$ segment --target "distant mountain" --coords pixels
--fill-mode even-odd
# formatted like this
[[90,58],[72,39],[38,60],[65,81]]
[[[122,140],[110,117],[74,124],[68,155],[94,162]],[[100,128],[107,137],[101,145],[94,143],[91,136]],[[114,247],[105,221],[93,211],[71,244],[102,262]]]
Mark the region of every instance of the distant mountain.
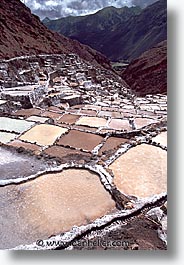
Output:
[[81,58],[91,62],[91,64],[99,64],[107,68],[110,68],[109,60],[103,55],[95,51],[91,48],[76,41],[67,38],[57,33],[52,32],[45,26],[41,23],[39,18],[31,13],[30,9],[25,6],[21,1],[17,0],[1,0],[0,3],[0,58],[9,58],[23,55],[44,54],[49,54],[74,53],[78,54]]
[[[49,18],[45,18],[42,22],[50,29],[68,36],[69,37],[76,37],[82,35],[86,41],[92,39],[91,33],[98,34],[104,34],[105,36],[106,31],[112,31],[116,29],[116,25],[120,23],[128,20],[135,15],[140,14],[142,8],[138,7],[133,7],[129,8],[127,7],[117,8],[110,6],[103,9],[94,14],[83,16],[70,16],[55,20],[50,20]],[[99,42],[94,42],[97,43]]]
[[133,91],[139,95],[144,96],[147,94],[156,94],[158,93],[163,94],[167,94],[167,42],[163,41],[153,48],[145,52],[138,58],[130,63],[126,70],[122,73],[122,77],[127,83]]
[[94,14],[85,16],[75,17],[72,16],[55,20],[44,19],[43,23],[51,30],[58,32],[68,37],[79,41],[84,44],[88,45],[104,54],[113,61],[122,60],[131,60],[136,58],[142,53],[167,38],[167,0],[160,0],[142,10],[140,7],[130,7],[132,8],[125,7],[121,8],[109,7],[103,9]]

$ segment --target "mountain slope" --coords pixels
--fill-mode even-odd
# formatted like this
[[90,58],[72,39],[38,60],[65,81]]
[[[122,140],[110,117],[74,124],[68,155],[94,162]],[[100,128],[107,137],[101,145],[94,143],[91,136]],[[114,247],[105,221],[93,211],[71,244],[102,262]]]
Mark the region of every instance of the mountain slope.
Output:
[[62,18],[55,20],[51,20],[48,18],[44,18],[43,22],[48,28],[52,30],[63,34],[69,37],[74,38],[80,37],[81,34],[88,33],[86,37],[86,41],[92,40],[91,33],[100,34],[105,34],[105,31],[113,30],[114,26],[119,23],[124,22],[123,23],[129,19],[133,16],[141,12],[141,8],[137,7],[132,7],[130,8],[126,7],[120,8],[116,8],[112,6],[103,9],[94,14],[83,16],[71,16]]
[[48,28],[63,34],[68,37],[75,39],[83,43],[88,45],[104,54],[110,59],[115,61],[123,59],[127,60],[131,60],[137,57],[142,53],[167,38],[167,0],[160,0],[142,10],[138,7],[127,8],[129,7],[118,8],[112,7],[105,8],[95,14],[81,17],[72,17],[62,18],[58,20],[49,20],[48,18],[43,21]]
[[134,91],[139,95],[144,96],[147,94],[157,94],[155,93],[166,94],[167,92],[167,42],[163,41],[153,48],[149,50],[144,53],[138,58],[130,63],[126,70],[123,72],[122,76],[129,86]]
[[[50,20],[47,18],[44,19],[43,22],[49,29],[62,34],[72,39],[78,40],[82,43],[90,46],[94,49],[99,51],[105,54],[105,50],[109,48],[106,47],[106,43],[109,42],[113,33],[117,31],[117,27],[120,23],[124,23],[130,19],[131,17],[136,15],[141,12],[141,8],[137,7],[128,8],[128,7],[119,8],[111,7],[107,7],[94,14],[85,16],[80,16],[76,17],[72,16],[67,17],[56,20]],[[112,46],[110,43],[109,50],[110,50]],[[108,55],[108,49],[107,52]]]
[[166,0],[161,0],[149,6],[142,11],[140,15],[132,17],[128,22],[124,24],[120,24],[116,32],[112,35],[110,40],[106,43],[106,47],[113,43],[116,45],[112,45],[111,50],[108,49],[104,54],[108,56],[113,59],[117,58],[120,59],[125,59],[131,60],[136,58],[142,54],[142,53],[158,44],[159,43],[167,39],[167,4]]
[[30,9],[25,6],[21,1],[17,0],[0,0],[0,36],[1,34],[0,43],[0,58],[9,58],[23,55],[28,54],[30,55],[44,53],[44,54],[59,53],[74,53],[78,54],[81,58],[94,64],[100,64],[106,68],[110,68],[108,59],[106,57],[90,48],[77,42],[56,33],[54,33],[49,30],[40,22],[39,18],[31,13]]

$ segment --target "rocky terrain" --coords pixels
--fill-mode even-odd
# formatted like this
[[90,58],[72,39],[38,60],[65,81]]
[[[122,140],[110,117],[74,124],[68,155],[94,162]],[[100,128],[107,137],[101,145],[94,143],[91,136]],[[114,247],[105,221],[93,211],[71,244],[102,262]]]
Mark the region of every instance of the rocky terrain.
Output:
[[162,41],[167,39],[167,0],[160,0],[142,10],[138,7],[130,7],[132,8],[125,7],[121,8],[109,7],[102,9],[95,14],[78,17],[72,17],[72,16],[55,20],[49,20],[48,18],[43,21],[46,26],[53,31],[58,32],[72,39],[78,40],[82,43],[86,44],[107,56],[111,61],[126,60],[130,61],[136,58],[146,51]]
[[54,33],[49,30],[41,23],[39,18],[31,13],[30,9],[25,6],[21,1],[17,0],[0,0],[0,33],[1,37],[0,42],[0,58],[9,58],[17,56],[26,55],[31,55],[45,53],[43,54],[70,53],[76,53],[82,58],[86,60],[91,62],[91,64],[99,64],[107,68],[110,68],[109,62],[107,58],[89,47],[83,45],[76,41],[74,41],[56,33]]
[[167,41],[163,41],[153,48],[149,50],[144,53],[138,58],[131,62],[130,64],[122,74],[123,78],[131,88],[134,91],[139,95],[154,94],[158,93],[165,94],[167,93]]

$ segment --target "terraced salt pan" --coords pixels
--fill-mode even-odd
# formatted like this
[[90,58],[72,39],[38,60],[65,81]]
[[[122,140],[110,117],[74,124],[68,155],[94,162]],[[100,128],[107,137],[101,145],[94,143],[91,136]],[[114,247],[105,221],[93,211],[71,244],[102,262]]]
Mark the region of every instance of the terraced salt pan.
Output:
[[49,118],[42,117],[36,116],[31,116],[25,120],[30,121],[31,121],[43,123],[47,122],[49,119]]
[[80,130],[88,132],[96,132],[98,129],[94,127],[91,127],[79,125],[75,125],[71,128],[78,130]]
[[[13,87],[13,91],[30,91],[34,90],[35,86],[36,85],[29,85],[25,86],[21,86]],[[6,88],[5,91],[12,91],[12,88]]]
[[152,138],[152,142],[153,141],[160,144],[164,146],[167,146],[167,132],[161,132],[160,134],[155,137]]
[[82,117],[74,124],[79,125],[83,125],[87,126],[94,127],[98,128],[106,125],[107,124],[107,120],[103,118],[93,117]]
[[152,119],[144,118],[136,118],[134,121],[135,127],[136,129],[140,129],[153,123],[156,123],[156,121]]
[[33,108],[29,108],[31,109],[22,109],[17,111],[13,113],[13,115],[20,116],[26,116],[26,117],[38,115],[42,112],[41,111],[40,109]]
[[145,197],[152,196],[159,193],[167,191],[167,152],[158,147],[155,147],[151,145],[143,144],[130,149],[128,152],[122,155],[114,162],[109,167],[112,171],[114,175],[114,182],[118,189],[122,192],[130,195],[134,195],[140,197]]
[[156,104],[149,104],[149,106],[153,111],[156,110],[160,110],[160,106]]
[[2,100],[0,98],[0,105],[2,105],[6,103],[8,101]]
[[79,115],[65,114],[58,120],[58,123],[62,123],[73,124],[78,120],[80,116]]
[[85,109],[89,109],[98,111],[101,110],[101,107],[96,105],[86,105],[82,108]]
[[30,176],[46,169],[50,167],[47,163],[42,160],[39,160],[31,156],[24,154],[17,153],[17,152],[12,150],[8,150],[2,147],[0,147],[0,185],[5,180],[9,179],[22,178]]
[[98,145],[102,142],[104,138],[98,135],[93,134],[79,131],[75,130],[71,130],[67,135],[65,135],[59,140],[57,144],[59,145],[70,146],[76,148],[82,149],[84,150],[91,151]]
[[6,117],[0,117],[0,130],[4,130],[9,132],[24,133],[22,132],[26,131],[32,127],[35,123],[33,122],[17,119],[13,119]]
[[109,124],[109,127],[113,129],[119,130],[123,130],[130,131],[131,129],[130,125],[128,120],[114,119],[112,119]]
[[80,151],[75,149],[67,148],[60,146],[52,146],[50,147],[44,151],[44,154],[49,155],[51,157],[55,157],[59,158],[62,162],[63,163],[68,163],[68,161],[80,161],[80,163],[83,163],[83,161],[88,161],[89,163],[91,156],[91,154],[86,152]]
[[19,96],[28,96],[30,92],[31,91],[26,91],[22,90],[18,91],[10,90],[12,91],[3,91],[3,94],[5,94],[16,97]]
[[92,116],[95,117],[97,113],[95,110],[83,110],[83,109],[79,111],[79,114],[82,115]]
[[1,132],[0,130],[0,143],[2,143],[6,144],[10,142],[10,141],[15,139],[18,135],[17,135],[13,133]]
[[39,145],[43,146],[52,145],[56,140],[60,136],[68,131],[68,129],[57,126],[45,124],[41,124],[34,127],[30,130],[20,137],[21,140],[30,142],[31,143],[36,143]]
[[58,113],[50,111],[46,111],[42,113],[41,116],[54,119],[55,120],[59,119],[60,117],[61,119],[62,113]]
[[100,181],[98,176],[89,170],[69,169],[58,173],[47,174],[39,177],[36,179],[26,183],[14,186],[7,186],[0,189],[0,232],[1,236],[0,245],[0,249],[9,248],[22,244],[27,244],[37,240],[47,238],[52,235],[68,231],[75,225],[87,224],[115,209],[115,204],[110,195],[104,188]]
[[12,146],[18,148],[23,148],[23,149],[32,151],[37,154],[39,154],[39,152],[41,149],[41,147],[37,145],[25,142],[19,140],[15,140],[11,142],[7,145]]
[[104,153],[117,148],[120,145],[124,143],[127,143],[128,141],[127,139],[114,137],[109,137],[101,149],[100,148],[99,154],[102,155]]
[[100,117],[107,117],[118,118],[122,118],[123,116],[120,112],[106,111],[100,111],[98,115]]

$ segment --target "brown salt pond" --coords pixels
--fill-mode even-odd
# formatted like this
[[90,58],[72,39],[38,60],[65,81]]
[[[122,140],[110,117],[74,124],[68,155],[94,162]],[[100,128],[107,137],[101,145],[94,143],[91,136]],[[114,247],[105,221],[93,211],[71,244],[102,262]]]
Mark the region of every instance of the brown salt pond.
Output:
[[67,135],[65,135],[62,137],[60,139],[57,143],[59,145],[70,146],[75,148],[79,148],[84,150],[91,151],[98,145],[103,141],[103,137],[90,133],[83,132],[75,130],[71,130]]
[[97,112],[93,110],[81,110],[80,109],[79,114],[82,115],[95,116],[96,116]]
[[110,195],[104,188],[100,181],[99,176],[89,170],[69,169],[58,173],[42,175],[36,179],[23,184],[8,186],[0,188],[0,235],[1,233],[0,249],[11,248],[21,244],[28,244],[40,239],[45,239],[54,234],[58,234],[69,230],[75,225],[79,226],[83,224],[87,224],[115,209],[115,204]]
[[39,115],[42,111],[42,110],[35,108],[32,108],[28,109],[23,109],[19,110],[14,113],[13,114],[13,115],[20,116],[24,116],[28,117],[34,115]]
[[126,194],[133,195],[140,197],[146,197],[161,193],[167,191],[167,152],[158,147],[150,146],[152,145],[143,144],[136,147],[132,148],[126,153],[122,155],[114,162],[109,167],[112,171],[114,175],[114,182],[118,189],[122,192]]
[[79,115],[67,114],[65,114],[56,122],[61,123],[73,124],[81,117]]
[[107,122],[107,120],[103,118],[93,117],[81,117],[76,123],[76,125],[85,125],[83,126],[87,125],[86,126],[94,127],[98,128],[99,127],[105,126]]
[[66,128],[62,128],[58,126],[51,125],[45,124],[41,124],[34,127],[19,138],[24,141],[26,141],[32,143],[37,143],[38,145],[45,146],[53,144],[56,140],[59,137],[63,134],[67,132],[69,130]]
[[60,117],[61,119],[62,113],[58,113],[49,111],[46,111],[42,113],[41,116],[51,118],[55,120],[59,119]]
[[161,133],[157,135],[157,136],[152,138],[152,142],[153,141],[160,144],[164,146],[167,146],[167,132],[161,132]]
[[37,154],[39,154],[39,153],[41,149],[41,147],[37,145],[33,144],[32,144],[18,140],[15,140],[11,142],[7,145],[18,148],[23,148],[23,149],[32,151]]
[[102,155],[102,154],[107,152],[108,151],[115,149],[120,145],[124,143],[126,143],[130,140],[123,138],[113,137],[109,137],[101,149],[100,148],[99,154]]
[[85,161],[85,162],[89,162],[91,157],[91,153],[89,153],[73,149],[69,148],[67,148],[60,146],[51,146],[43,152],[45,154],[51,157],[58,158],[60,159],[62,163],[67,163],[70,161],[80,161],[81,163]]

